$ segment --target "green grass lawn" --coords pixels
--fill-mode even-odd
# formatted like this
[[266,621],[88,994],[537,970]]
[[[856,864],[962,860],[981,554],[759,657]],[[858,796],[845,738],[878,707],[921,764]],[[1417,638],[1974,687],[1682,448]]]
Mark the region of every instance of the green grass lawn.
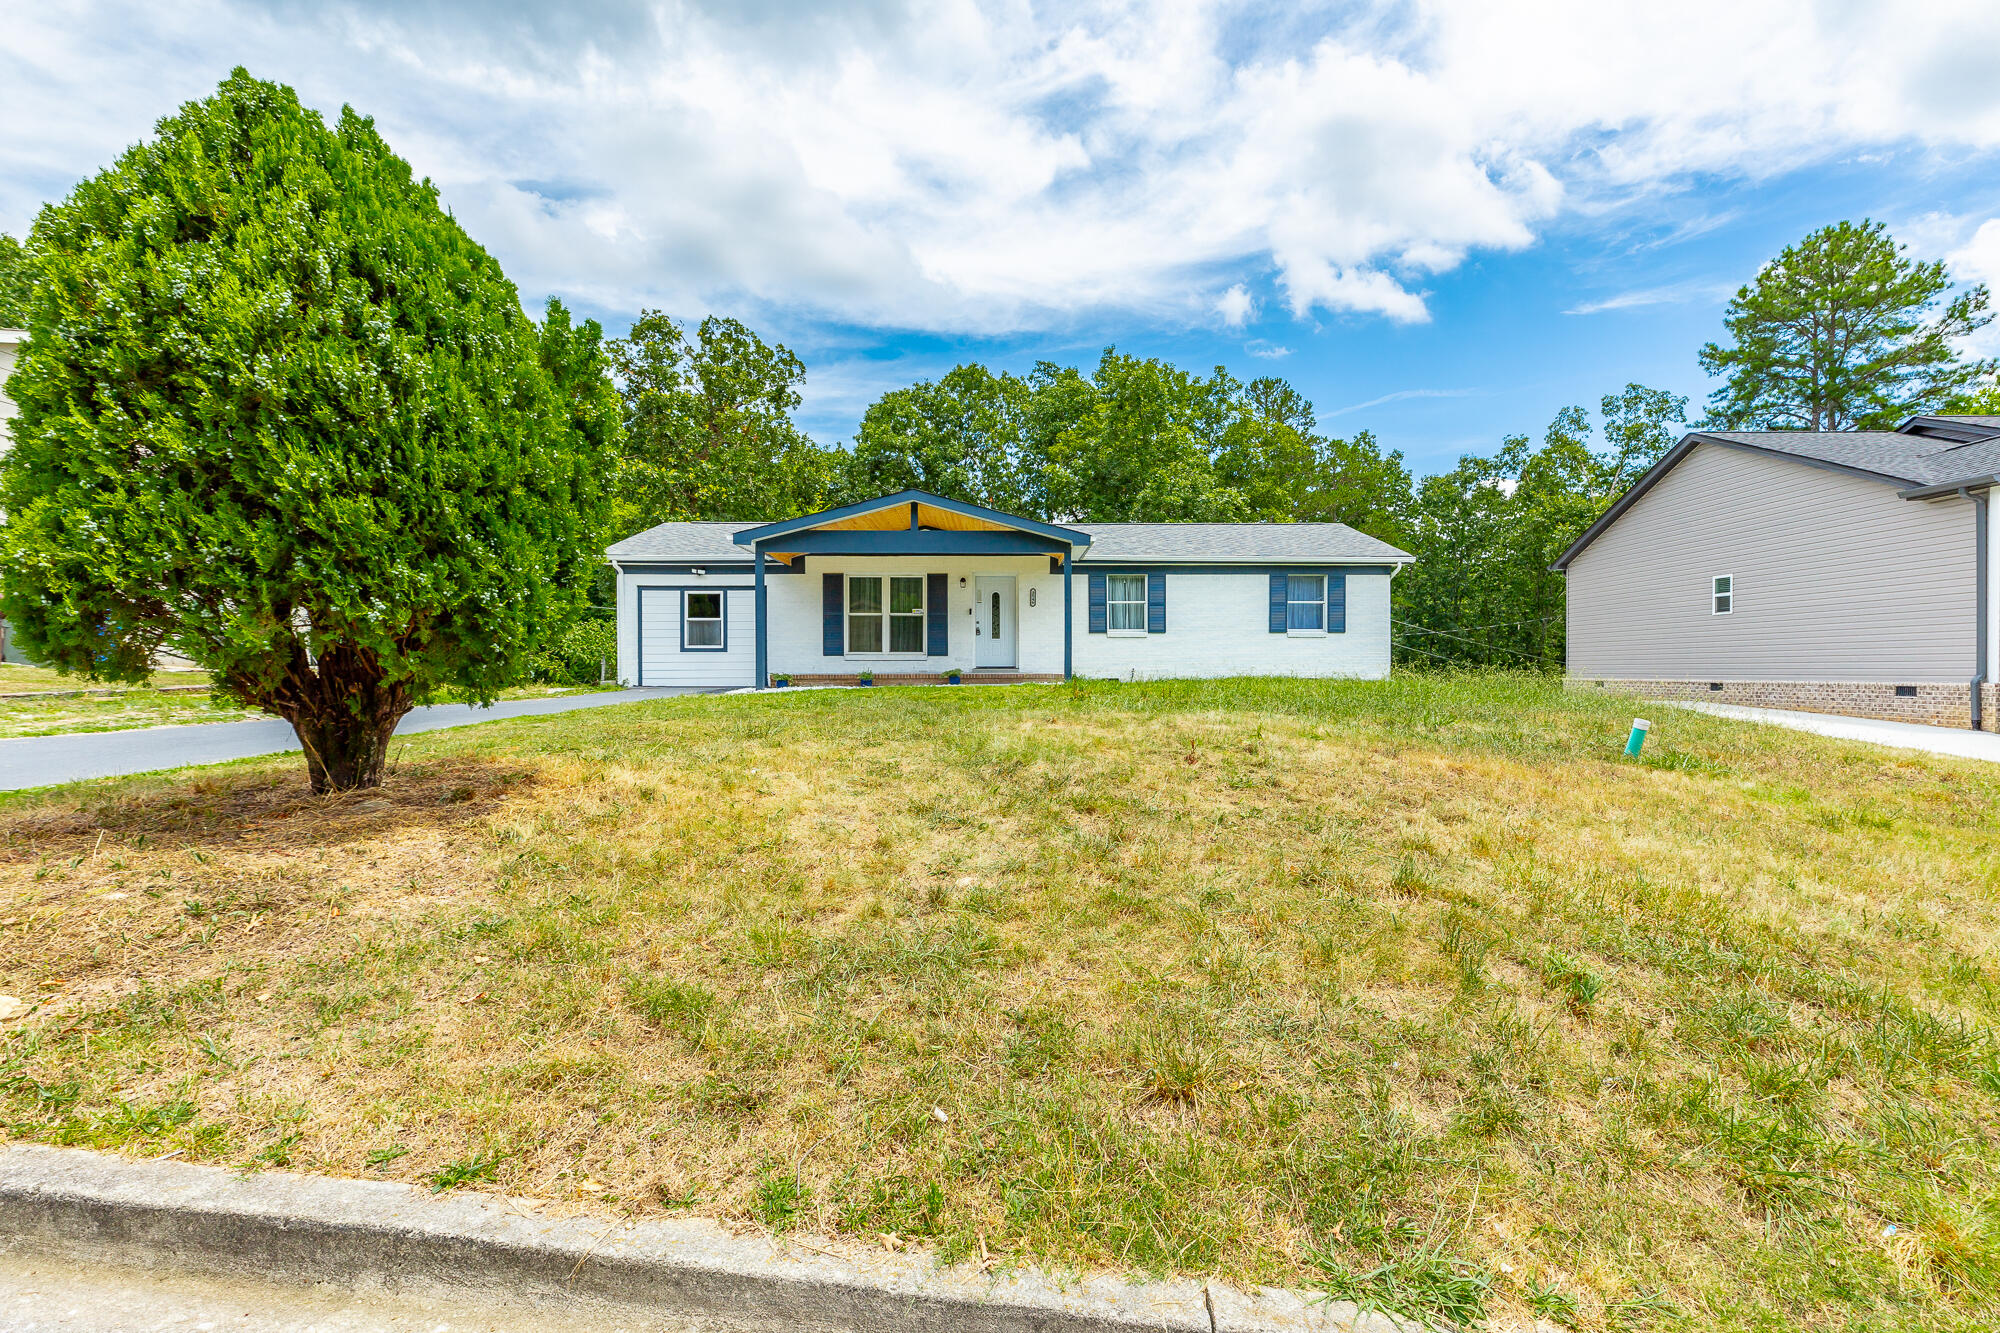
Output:
[[1620,759],[1632,703],[1525,679],[1401,677],[1387,684],[1271,681],[852,691],[678,699],[413,737],[384,790],[315,800],[296,757],[0,799],[0,991],[40,1005],[0,1038],[0,1124],[22,1139],[541,1195],[564,1207],[706,1214],[959,1256],[1304,1285],[1405,1310],[1505,1327],[1990,1330],[2000,1316],[2000,769],[1664,710],[1642,761]]
[[[206,672],[159,672],[145,686],[110,687],[40,668],[10,666],[0,673],[0,695],[19,692],[27,697],[0,698],[0,738],[120,730],[146,727],[232,721],[270,716],[264,712],[213,700],[205,693],[184,691],[164,692],[160,686],[208,685]],[[530,685],[502,691],[502,699],[528,698],[617,687],[558,687]],[[86,695],[75,694],[80,690],[94,691]]]

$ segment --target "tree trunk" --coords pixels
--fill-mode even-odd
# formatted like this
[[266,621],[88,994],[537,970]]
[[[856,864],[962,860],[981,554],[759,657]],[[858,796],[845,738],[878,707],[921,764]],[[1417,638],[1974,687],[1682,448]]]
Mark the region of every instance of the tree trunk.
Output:
[[333,716],[315,724],[295,718],[292,722],[305,752],[311,789],[314,794],[378,787],[382,781],[389,741],[402,712],[386,718],[363,719]]
[[307,672],[295,672],[272,706],[291,722],[304,750],[313,794],[378,787],[382,781],[389,741],[398,722],[413,706],[408,682],[387,683],[373,653],[335,646],[324,651]]

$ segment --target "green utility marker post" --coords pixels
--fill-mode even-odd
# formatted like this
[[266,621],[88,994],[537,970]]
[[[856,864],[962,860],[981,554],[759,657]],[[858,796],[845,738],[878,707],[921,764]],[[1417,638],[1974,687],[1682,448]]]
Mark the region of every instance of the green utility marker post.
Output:
[[1634,719],[1624,753],[1629,757],[1639,756],[1645,738],[1650,728],[1650,721],[1643,719]]

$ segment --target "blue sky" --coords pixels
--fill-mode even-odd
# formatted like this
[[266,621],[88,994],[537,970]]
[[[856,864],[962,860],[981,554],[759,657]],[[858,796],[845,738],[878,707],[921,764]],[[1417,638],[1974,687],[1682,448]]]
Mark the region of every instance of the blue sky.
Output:
[[2000,281],[2000,92],[1985,55],[2000,48],[2000,6],[1951,0],[1898,4],[1693,0],[1672,6],[1551,0],[1263,5],[1252,0],[1167,0],[1154,4],[862,0],[851,5],[675,0],[572,6],[421,0],[183,0],[173,6],[53,0],[11,20],[0,68],[13,111],[0,145],[0,229],[11,231],[240,62],[331,114],[346,102],[369,114],[516,280],[531,307],[552,292],[619,332],[641,306],[733,314],[799,350],[810,368],[804,422],[822,441],[843,441],[874,396],[967,359],[1023,370],[1040,358],[1089,366],[1103,346],[1293,380],[1337,433],[1370,430],[1426,473],[1634,380],[1702,399],[1708,388],[1694,361],[1731,291],[1783,245],[1823,222],[1871,215],[1964,281]]

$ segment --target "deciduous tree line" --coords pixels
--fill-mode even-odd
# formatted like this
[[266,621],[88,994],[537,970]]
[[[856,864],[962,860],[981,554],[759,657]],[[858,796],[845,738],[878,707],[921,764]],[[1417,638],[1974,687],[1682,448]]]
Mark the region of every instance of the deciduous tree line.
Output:
[[[1403,663],[1559,668],[1563,658],[1563,583],[1549,567],[1562,550],[1677,441],[1689,423],[1687,399],[1634,383],[1602,398],[1594,415],[1579,405],[1559,410],[1539,440],[1508,434],[1491,455],[1465,455],[1452,470],[1420,479],[1366,430],[1344,438],[1319,430],[1312,403],[1280,377],[1241,381],[1219,366],[1207,376],[1107,348],[1090,371],[1043,362],[1023,377],[974,363],[885,395],[867,409],[850,448],[820,448],[792,423],[806,369],[796,356],[729,319],[707,318],[695,332],[651,311],[611,350],[624,391],[626,428],[615,501],[620,532],[671,519],[760,520],[912,487],[1053,521],[1340,521],[1412,552],[1418,562],[1395,583],[1396,648]],[[1912,412],[2000,411],[1994,363],[1964,354],[1964,340],[1991,320],[1984,287],[1955,291],[1942,263],[1910,259],[1878,223],[1841,223],[1817,231],[1773,260],[1731,300],[1723,323],[1732,342],[1703,347],[1699,364],[1722,379],[1701,425],[1717,429],[1889,429]]]
[[[1639,385],[1557,414],[1538,442],[1521,435],[1422,480],[1366,431],[1344,438],[1320,430],[1310,401],[1282,379],[1196,373],[1108,348],[1089,371],[1042,362],[1024,377],[974,364],[884,395],[866,411],[851,447],[823,448],[796,426],[803,362],[735,320],[710,317],[694,328],[648,311],[616,342],[551,300],[534,322],[499,267],[353,109],[329,125],[286,88],[239,71],[38,217],[25,246],[0,236],[0,323],[30,330],[8,393],[20,406],[0,475],[0,607],[33,657],[90,679],[139,680],[163,650],[209,669],[218,694],[291,720],[319,792],[380,783],[389,735],[410,706],[439,695],[490,700],[575,620],[606,541],[667,520],[769,520],[910,486],[1055,521],[1340,521],[1409,550],[1419,559],[1396,583],[1396,644],[1404,664],[1560,665],[1563,589],[1550,561],[1680,434],[1687,401]],[[1827,429],[1888,427],[1909,412],[2000,411],[1993,363],[1964,355],[1965,340],[1992,319],[1983,287],[1954,292],[1942,264],[1909,259],[1878,224],[1840,223],[1789,247],[1738,293],[1700,364],[1725,380],[1708,405],[1713,426]]]

